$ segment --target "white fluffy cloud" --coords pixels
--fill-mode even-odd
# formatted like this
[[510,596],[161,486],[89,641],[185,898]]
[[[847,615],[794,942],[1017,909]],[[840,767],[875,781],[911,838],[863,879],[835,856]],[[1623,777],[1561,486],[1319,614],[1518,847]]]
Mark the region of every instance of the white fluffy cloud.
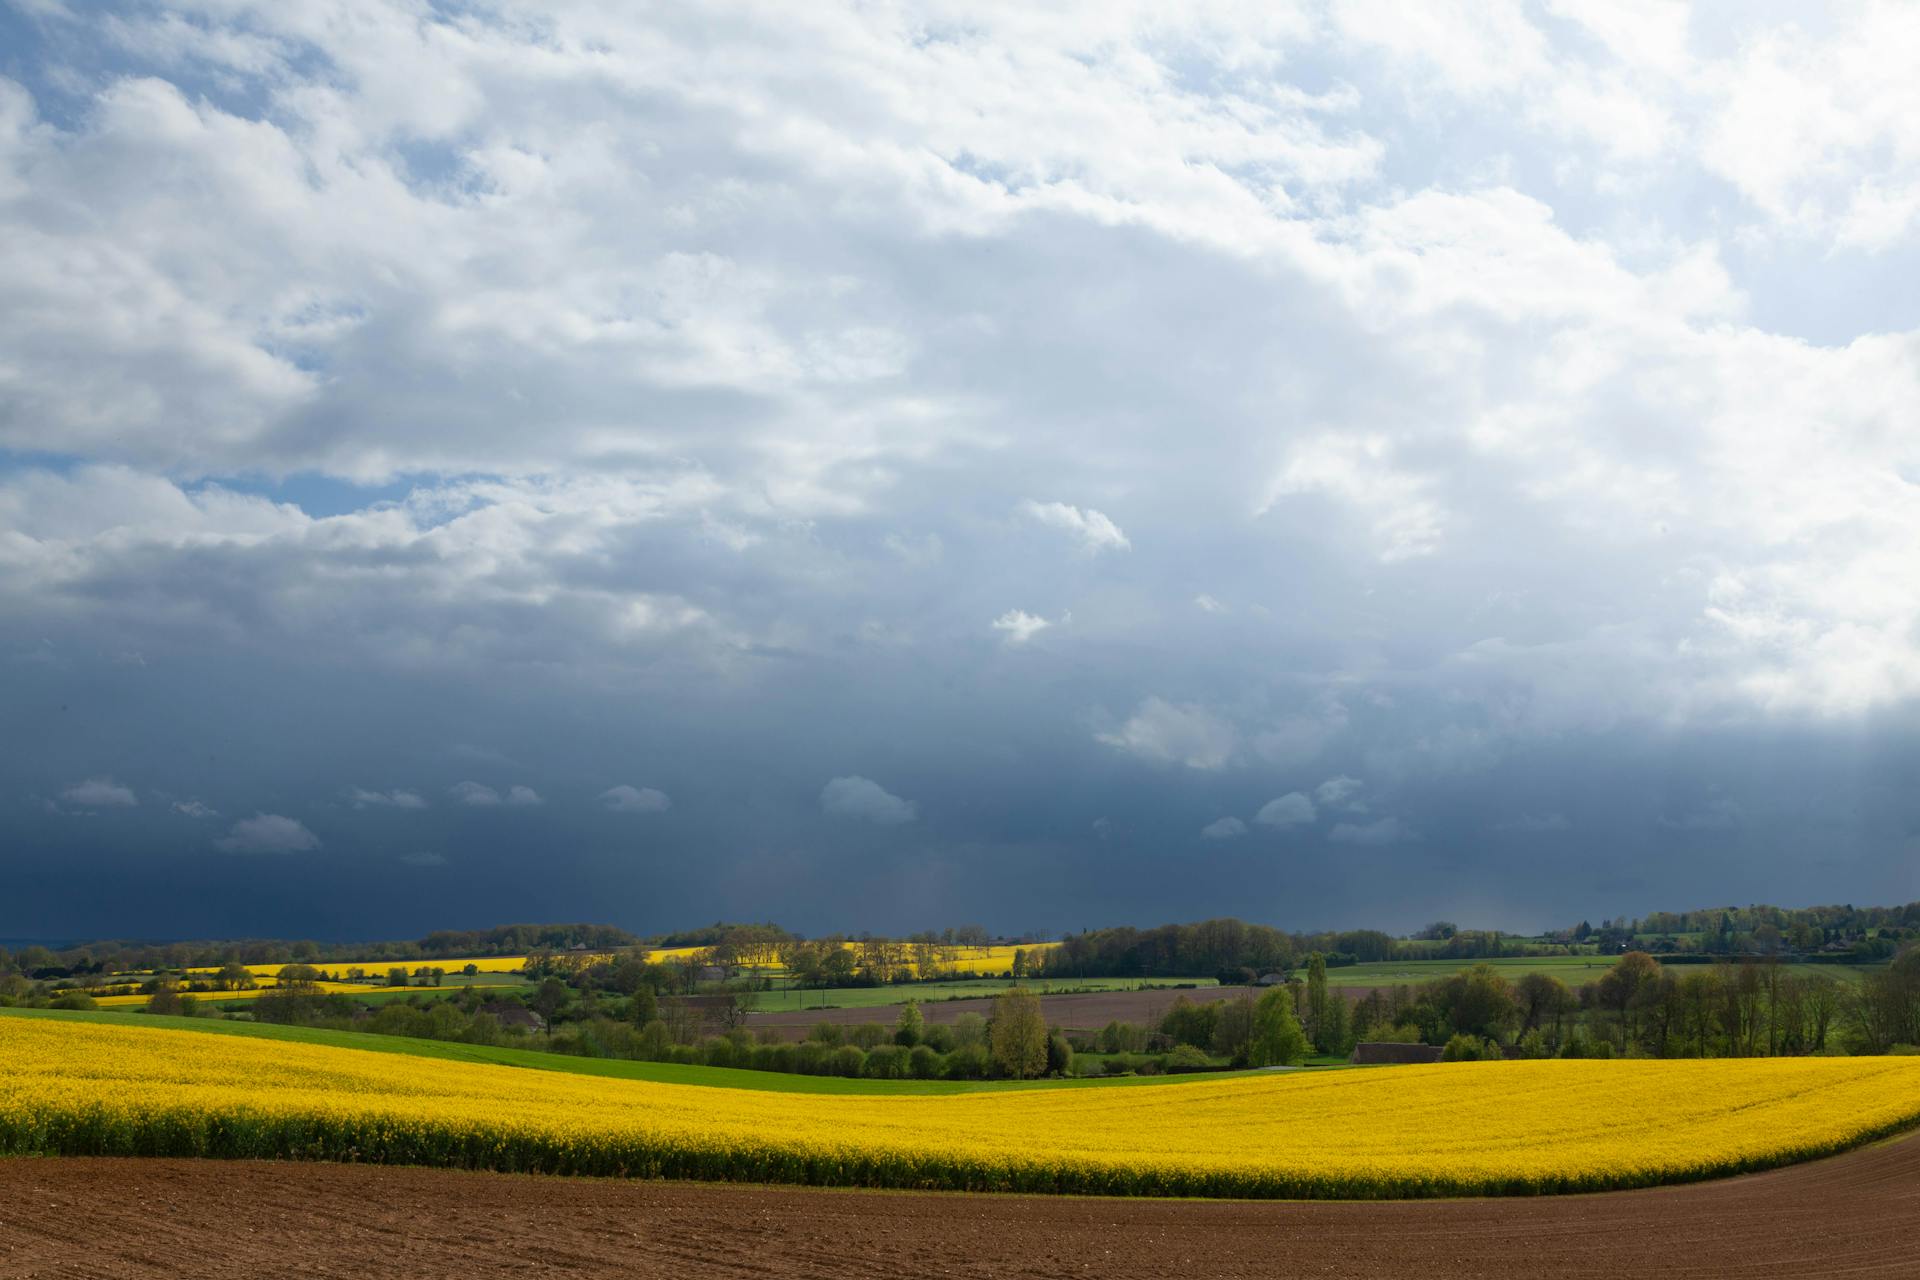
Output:
[[69,804],[84,808],[102,808],[133,807],[138,805],[138,800],[132,789],[105,777],[95,777],[72,785],[61,792],[61,798]]
[[654,788],[637,788],[623,784],[611,788],[601,794],[600,800],[609,811],[629,813],[648,813],[663,812],[671,808],[671,800],[667,794]]
[[1246,823],[1234,816],[1224,816],[1203,827],[1200,832],[1202,838],[1212,840],[1232,839],[1244,835],[1248,829]]
[[[1192,563],[1249,565],[1237,602],[1319,528],[1386,568],[1418,562],[1448,600],[1469,595],[1507,546],[1535,546],[1569,571],[1513,587],[1471,627],[1434,609],[1409,625],[1540,687],[1538,704],[1584,717],[1858,716],[1920,695],[1920,592],[1900,570],[1916,537],[1914,317],[1895,296],[1821,344],[1764,327],[1769,281],[1818,276],[1833,244],[1886,253],[1915,245],[1914,26],[1897,7],[1870,5],[1815,32],[1755,12],[1707,43],[1682,8],[1654,3],[1619,12],[1375,4],[1311,13],[968,10],[965,24],[827,7],[798,27],[720,5],[683,24],[640,13],[491,11],[452,22],[376,2],[337,22],[282,6],[187,4],[190,21],[132,11],[93,33],[43,9],[61,58],[99,44],[97,61],[0,89],[0,446],[97,464],[0,480],[0,600],[37,618],[207,636],[243,631],[365,645],[383,661],[516,663],[535,636],[573,661],[660,669],[665,654],[715,675],[752,654],[832,647],[839,590],[866,580],[873,615],[912,595],[846,555],[859,533],[834,522],[917,513],[933,476],[1098,552],[1131,548],[1111,504]],[[423,478],[411,499],[315,519],[294,506],[179,478],[300,474]],[[953,618],[867,618],[863,637],[977,626],[976,596],[1007,554],[952,522],[912,532],[913,546],[944,548]],[[1126,640],[1173,583],[1133,582],[1125,602],[1080,579],[1088,638]],[[1360,605],[1324,587],[1296,613],[1337,638],[1359,624]],[[1542,650],[1588,646],[1629,678],[1583,684]],[[599,570],[639,558],[684,570],[662,586]],[[1734,183],[1734,205],[1694,217],[1705,174]],[[1204,312],[1181,307],[1213,272],[1230,273]],[[1077,502],[1021,497],[1037,473]],[[1109,294],[1113,256],[1149,265]],[[1740,256],[1777,234],[1791,242],[1754,266]],[[1401,150],[1439,166],[1410,184]],[[1410,85],[1443,106],[1408,113]],[[1270,312],[1280,289],[1298,332]]]
[[1050,620],[1016,609],[1003,613],[990,624],[994,630],[1002,633],[1007,644],[1011,646],[1023,645],[1040,632],[1055,625]]
[[236,821],[227,835],[214,841],[215,848],[236,853],[283,854],[311,851],[320,848],[321,841],[298,820],[283,815],[258,813],[253,817]]
[[822,812],[832,816],[862,820],[881,826],[893,826],[913,822],[917,817],[917,808],[914,802],[889,793],[879,784],[858,774],[833,778],[821,789],[820,802]]
[[1150,695],[1116,731],[1096,735],[1100,742],[1148,760],[1177,762],[1193,769],[1212,770],[1225,767],[1235,750],[1237,735],[1231,723],[1195,704],[1174,704]]
[[1292,792],[1269,801],[1260,809],[1254,820],[1261,825],[1282,829],[1314,823],[1317,815],[1313,801],[1301,792]]
[[1024,509],[1031,518],[1040,523],[1068,534],[1087,552],[1094,553],[1109,550],[1130,550],[1130,540],[1108,516],[1092,508],[1083,509],[1064,503],[1027,501]]

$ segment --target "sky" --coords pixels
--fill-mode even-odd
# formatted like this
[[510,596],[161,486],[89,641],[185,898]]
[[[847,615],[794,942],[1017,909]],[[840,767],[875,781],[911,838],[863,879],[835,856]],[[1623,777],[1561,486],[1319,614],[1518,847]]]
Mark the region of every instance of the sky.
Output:
[[523,920],[600,920],[648,933],[728,918],[883,935],[974,922],[1008,935],[1232,915],[1287,927],[1539,927],[1723,903],[1901,902],[1920,897],[1920,89],[1920,12],[1909,6],[1528,2],[651,5],[203,0],[168,5],[0,1],[0,937],[386,937]]

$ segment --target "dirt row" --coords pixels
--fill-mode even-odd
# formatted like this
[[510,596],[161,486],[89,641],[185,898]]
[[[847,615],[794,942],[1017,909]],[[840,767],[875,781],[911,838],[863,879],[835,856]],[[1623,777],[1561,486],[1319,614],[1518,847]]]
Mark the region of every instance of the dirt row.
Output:
[[[1154,1024],[1180,994],[1201,1002],[1235,997],[1247,993],[1245,987],[1183,990],[1163,988],[1039,996],[1048,1025],[1076,1031],[1095,1031],[1115,1020],[1145,1025]],[[899,1005],[877,1007],[750,1013],[746,1024],[749,1030],[771,1029],[791,1040],[804,1039],[808,1029],[824,1021],[842,1026],[875,1023],[892,1025],[899,1015]],[[993,997],[940,1000],[936,997],[921,1003],[922,1014],[929,1023],[952,1024],[966,1012],[990,1016]]]
[[1920,1275],[1920,1139],[1910,1138],[1794,1168],[1695,1186],[1595,1195],[1522,1199],[1368,1203],[1185,1202],[832,1191],[682,1183],[600,1181],[323,1164],[0,1158],[0,1280],[125,1280],[399,1276],[438,1280],[496,1277],[876,1277],[1278,1276],[1581,1277],[1656,1275],[1665,1280],[1742,1275],[1884,1277]]

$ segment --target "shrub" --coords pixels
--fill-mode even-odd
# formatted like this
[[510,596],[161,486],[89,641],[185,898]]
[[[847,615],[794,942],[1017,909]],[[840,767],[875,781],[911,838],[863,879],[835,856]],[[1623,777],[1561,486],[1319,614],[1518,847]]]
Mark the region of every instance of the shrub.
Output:
[[900,1079],[906,1075],[909,1049],[895,1044],[881,1044],[867,1051],[864,1069],[866,1076],[879,1079]]
[[1180,1044],[1165,1057],[1165,1069],[1170,1073],[1180,1073],[1209,1070],[1213,1065],[1211,1060],[1205,1052],[1196,1046],[1188,1044]]
[[926,1043],[914,1045],[909,1054],[909,1070],[913,1078],[923,1080],[936,1078],[940,1075],[945,1065],[942,1056]]
[[863,1074],[868,1054],[856,1045],[848,1044],[833,1050],[829,1060],[831,1074],[847,1077],[857,1077]]
[[1462,1032],[1456,1034],[1448,1040],[1443,1050],[1442,1061],[1452,1062],[1465,1061],[1479,1061],[1485,1059],[1487,1042],[1476,1036]]
[[984,1079],[988,1073],[990,1059],[984,1046],[977,1043],[958,1045],[953,1051],[946,1055],[946,1076],[951,1079]]

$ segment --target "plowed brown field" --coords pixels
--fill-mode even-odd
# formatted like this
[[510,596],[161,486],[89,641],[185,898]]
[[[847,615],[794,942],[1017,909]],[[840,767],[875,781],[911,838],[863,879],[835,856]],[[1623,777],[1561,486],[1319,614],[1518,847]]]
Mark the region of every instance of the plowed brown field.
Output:
[[[1244,995],[1247,988],[1170,989],[1166,988],[1040,996],[1043,1016],[1049,1025],[1079,1032],[1097,1030],[1114,1020],[1154,1025],[1180,995],[1201,1003]],[[899,1005],[756,1013],[749,1016],[745,1025],[752,1031],[769,1030],[793,1040],[803,1039],[811,1027],[822,1022],[844,1025],[875,1023],[891,1027],[899,1016]],[[928,1023],[951,1024],[966,1012],[991,1017],[993,1002],[992,997],[953,999],[932,999],[920,1005],[924,1017]]]
[[0,1278],[7,1280],[406,1276],[434,1280],[477,1277],[1007,1277],[1260,1276],[1582,1277],[1659,1276],[1661,1280],[1738,1275],[1885,1277],[1920,1275],[1920,1138],[1908,1138],[1798,1167],[1710,1183],[1646,1191],[1533,1199],[1367,1203],[1235,1203],[823,1191],[678,1183],[637,1183],[324,1164],[0,1158]]

